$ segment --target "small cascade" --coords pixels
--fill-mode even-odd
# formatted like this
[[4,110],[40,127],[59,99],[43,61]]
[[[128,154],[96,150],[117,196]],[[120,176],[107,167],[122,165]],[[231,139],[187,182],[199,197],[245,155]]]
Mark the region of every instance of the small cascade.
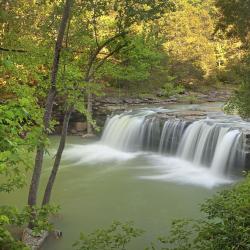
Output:
[[152,110],[146,110],[142,109],[137,112],[135,111],[126,112],[122,114],[111,117],[105,125],[104,131],[101,140],[102,143],[117,149],[129,152],[133,152],[145,149],[145,150],[149,150],[157,144],[156,139],[160,131],[159,123],[155,117],[149,117],[156,112]]
[[159,143],[161,130],[160,129],[160,121],[156,118],[158,117],[150,117],[152,118],[147,118],[145,119],[141,129],[139,137],[140,137],[140,141],[141,149],[146,151],[150,151],[157,152]]
[[181,139],[183,135],[186,128],[187,128],[188,124],[186,121],[178,120],[170,120],[165,122],[162,130],[161,137],[159,145],[159,152],[162,154],[166,154],[175,155]]
[[242,133],[234,122],[231,117],[227,120],[224,116],[223,119],[219,117],[203,119],[198,121],[192,122],[176,119],[171,119],[164,122],[158,115],[159,110],[142,109],[134,111],[126,112],[119,115],[115,115],[107,120],[103,134],[101,139],[101,143],[122,151],[131,152],[142,151],[159,152],[160,154],[171,155],[190,162],[197,166],[203,166],[209,168],[216,175],[221,175],[230,174],[244,169],[245,161],[244,151],[242,148],[243,142],[242,137]]
[[211,164],[214,154],[215,150],[217,146],[221,141],[223,137],[228,131],[231,128],[222,126],[221,124],[213,123],[208,120],[202,120],[195,122],[188,127],[180,143],[177,154],[179,157],[193,162],[198,165],[203,165],[208,166]]
[[240,158],[237,150],[240,144],[239,142],[241,137],[241,135],[240,131],[236,130],[231,130],[225,134],[221,140],[221,142],[217,145],[213,159],[211,166],[211,168],[212,172],[218,175],[223,175],[226,173],[230,173],[233,169],[236,164],[240,167],[241,167],[243,162],[242,162],[244,155],[240,155],[242,156]]
[[101,140],[102,143],[110,146],[117,149],[125,151],[136,151],[141,149],[140,137],[139,136],[142,127],[144,122],[144,117],[136,117],[138,116],[133,117],[130,115],[115,115],[110,119],[105,128]]

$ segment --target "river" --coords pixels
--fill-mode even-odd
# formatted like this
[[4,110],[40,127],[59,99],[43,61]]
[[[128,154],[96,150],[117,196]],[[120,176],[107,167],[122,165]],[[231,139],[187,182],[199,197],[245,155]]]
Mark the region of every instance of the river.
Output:
[[[145,233],[129,245],[129,250],[138,250],[143,249],[159,236],[163,236],[168,233],[173,219],[182,218],[198,218],[202,215],[199,209],[201,203],[218,191],[228,186],[232,180],[214,175],[206,168],[199,168],[191,163],[175,157],[142,151],[132,152],[124,152],[95,141],[90,141],[77,136],[69,136],[63,158],[54,189],[52,198],[53,204],[59,204],[61,208],[59,214],[53,218],[54,226],[63,232],[63,237],[57,241],[51,236],[41,249],[46,250],[72,250],[72,244],[79,238],[80,232],[90,232],[101,227],[108,227],[115,219],[124,222],[133,221],[136,227],[143,229]],[[41,180],[41,186],[43,190],[48,177],[59,138],[58,136],[51,136],[50,154],[45,155],[44,169]],[[26,204],[27,196],[27,189],[23,190],[1,197],[5,204],[13,204],[20,207]]]

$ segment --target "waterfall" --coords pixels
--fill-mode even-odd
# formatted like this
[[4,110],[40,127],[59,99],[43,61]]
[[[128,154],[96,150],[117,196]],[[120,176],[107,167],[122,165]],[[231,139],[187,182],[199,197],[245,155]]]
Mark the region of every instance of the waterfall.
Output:
[[239,128],[233,122],[231,117],[227,120],[224,116],[223,120],[219,117],[203,119],[198,121],[192,122],[185,121],[178,119],[170,119],[164,122],[158,114],[160,110],[140,109],[139,110],[126,112],[112,117],[107,120],[101,140],[101,143],[122,151],[131,152],[143,151],[158,152],[161,154],[170,155],[190,162],[195,166],[210,168],[211,172],[217,175],[231,174],[236,168],[240,171],[244,169],[245,160],[242,148],[242,134]]
[[160,132],[160,128],[155,117],[149,117],[153,114],[156,114],[156,112],[152,110],[146,110],[142,109],[137,112],[135,111],[126,112],[120,115],[116,115],[109,119],[105,126],[103,134],[101,138],[101,142],[106,145],[113,147],[120,150],[133,152],[145,149],[145,150],[149,150],[155,146],[157,146],[157,137]]
[[237,130],[232,130],[225,134],[222,139],[220,143],[216,148],[215,154],[212,163],[211,167],[212,171],[216,174],[222,175],[228,170],[226,169],[230,169],[234,167],[234,164],[240,164],[243,162],[236,162],[237,156],[237,148],[239,145],[239,140],[241,135],[239,131]]
[[241,152],[241,133],[238,129],[234,129],[227,124],[219,122],[215,120],[214,121],[208,119],[195,122],[188,127],[183,136],[179,145],[177,155],[181,158],[185,159],[192,162],[197,165],[202,166],[211,167],[212,172],[218,175],[222,175],[226,173],[230,173],[236,167],[241,170],[242,170],[244,162],[244,154],[238,152]]
[[106,126],[103,134],[101,139],[102,143],[124,151],[135,151],[140,150],[141,145],[140,144],[140,137],[139,135],[144,121],[144,117],[136,117],[138,116],[132,117],[131,115],[127,115],[119,116],[121,115],[116,115],[110,119]]
[[220,143],[222,139],[225,134],[229,129],[228,127],[224,127],[216,123],[211,125],[211,121],[207,120],[200,120],[190,125],[183,136],[178,149],[177,155],[182,158],[187,160],[192,161],[196,164],[201,165],[210,165],[213,158],[216,146]]
[[160,124],[159,120],[155,117],[151,117],[153,118],[146,118],[142,126],[140,133],[140,141],[141,149],[148,151],[158,151],[158,147],[160,135]]
[[188,125],[189,124],[185,121],[177,120],[170,120],[165,122],[162,131],[159,146],[159,152],[163,154],[164,153],[170,154],[171,155],[175,155],[176,152],[181,139],[185,130]]

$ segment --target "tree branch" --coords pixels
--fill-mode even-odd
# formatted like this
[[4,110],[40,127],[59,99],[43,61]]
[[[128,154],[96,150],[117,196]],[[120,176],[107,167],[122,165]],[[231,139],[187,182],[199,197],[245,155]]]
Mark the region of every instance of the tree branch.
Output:
[[85,79],[88,81],[90,77],[91,74],[90,73],[92,67],[94,62],[95,61],[97,56],[100,52],[102,49],[115,40],[120,37],[125,36],[128,32],[129,31],[125,31],[118,33],[112,37],[108,39],[104,42],[98,47],[97,48],[92,54],[90,57],[86,72]]
[[12,49],[4,48],[0,47],[0,51],[11,52],[25,53],[29,52],[28,51],[20,49]]
[[94,74],[94,72],[95,72],[105,63],[107,59],[113,55],[118,52],[123,48],[128,45],[126,44],[128,43],[123,43],[125,44],[122,44],[118,46],[112,51],[103,58],[95,68],[95,69],[92,75],[91,74],[91,78]]

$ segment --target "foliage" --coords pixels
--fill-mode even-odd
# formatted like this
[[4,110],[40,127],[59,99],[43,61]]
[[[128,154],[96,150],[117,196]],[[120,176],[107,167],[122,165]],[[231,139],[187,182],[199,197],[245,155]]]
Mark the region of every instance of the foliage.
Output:
[[99,229],[89,234],[85,234],[81,233],[80,240],[75,243],[73,245],[75,249],[80,250],[101,250],[120,249],[124,250],[127,245],[135,238],[139,236],[143,233],[143,231],[134,227],[133,223],[125,223],[117,222],[117,221],[112,223],[107,229]]
[[41,120],[41,110],[37,104],[36,98],[33,98],[33,90],[23,86],[21,91],[17,85],[12,92],[15,96],[4,103],[0,105],[0,138],[1,142],[0,149],[0,176],[6,176],[4,179],[1,177],[0,192],[9,192],[24,185],[26,178],[25,173],[30,167],[27,152],[32,152],[40,139],[41,127],[39,124]]
[[[9,230],[7,230],[9,226],[16,226],[21,227],[26,225],[30,221],[31,213],[35,211],[27,206],[21,211],[13,207],[9,206],[0,206],[0,243],[1,249],[26,250],[28,249],[24,244],[17,239],[14,239]],[[52,224],[48,222],[49,215],[54,214],[58,211],[58,207],[50,206],[47,205],[41,208],[34,208],[37,215],[34,222],[35,227],[32,231],[33,235],[38,235],[45,230],[49,231],[53,229]]]
[[1,249],[4,250],[29,250],[29,248],[27,247],[20,241],[15,240],[12,236],[9,231],[8,231],[3,227],[2,226],[2,222],[5,221],[6,223],[7,219],[7,218],[3,216],[0,216],[0,241]]
[[[12,95],[0,105],[0,138],[1,142],[0,149],[0,192],[10,192],[23,187],[26,183],[26,174],[31,166],[30,158],[37,144],[42,143],[47,143],[46,138],[41,137],[42,131],[41,121],[42,119],[42,111],[38,104],[37,99],[34,95],[34,89],[27,86],[14,85],[4,90]],[[27,208],[20,212],[14,207],[7,206],[2,203],[0,207],[0,232],[1,246],[5,249],[26,249],[19,241],[15,241],[8,230],[8,225],[14,225],[21,226],[27,224],[30,217],[30,210]],[[42,209],[37,209],[37,226],[34,232],[37,232],[43,229],[51,228],[51,226],[48,222],[48,214],[54,212],[54,209],[50,208],[44,208]]]
[[235,111],[238,112],[241,117],[245,118],[249,118],[250,116],[250,101],[249,97],[250,93],[250,78],[249,80],[245,79],[247,80],[241,84],[239,88],[238,88],[230,99],[226,104],[224,107],[224,110],[229,113],[234,113]]
[[184,102],[186,102],[190,104],[194,104],[199,102],[197,96],[194,94],[189,94],[188,96],[184,97]]
[[240,38],[242,42],[240,44],[243,49],[243,54],[238,61],[235,62],[235,65],[229,69],[227,73],[232,73],[237,76],[237,83],[241,85],[235,92],[234,94],[226,105],[224,109],[228,112],[232,112],[237,111],[242,117],[246,118],[250,117],[250,104],[249,100],[250,88],[249,70],[250,64],[249,56],[250,22],[250,10],[249,12],[250,1],[239,1],[231,0],[227,1],[221,0],[217,0],[216,4],[222,13],[218,27],[223,30],[227,33],[227,35]]
[[209,79],[211,76],[216,74],[217,64],[217,58],[216,54],[217,42],[213,39],[213,35],[215,24],[215,20],[213,13],[213,3],[209,1],[202,2],[198,1],[179,0],[173,2],[175,6],[175,11],[166,13],[155,25],[158,25],[153,29],[158,29],[159,34],[163,41],[163,46],[165,51],[169,56],[169,66],[171,75],[175,76],[177,82],[181,82],[186,84],[200,82]]
[[183,85],[179,84],[177,85],[172,83],[172,82],[168,82],[164,84],[162,89],[161,94],[162,95],[165,97],[169,97],[177,94],[183,94],[185,91],[185,89]]
[[250,1],[248,0],[216,0],[216,4],[222,13],[218,24],[218,28],[220,28],[224,30],[230,35],[238,36],[244,41],[249,38],[250,26],[250,9],[249,11]]
[[131,35],[127,40],[127,46],[122,49],[119,54],[114,57],[115,61],[107,62],[103,71],[103,76],[108,79],[111,79],[112,85],[118,87],[118,83],[121,88],[128,88],[133,91],[141,92],[150,76],[153,70],[158,68],[161,62],[163,56],[158,48],[158,44],[151,40],[146,38],[144,34],[139,34],[135,35]]

